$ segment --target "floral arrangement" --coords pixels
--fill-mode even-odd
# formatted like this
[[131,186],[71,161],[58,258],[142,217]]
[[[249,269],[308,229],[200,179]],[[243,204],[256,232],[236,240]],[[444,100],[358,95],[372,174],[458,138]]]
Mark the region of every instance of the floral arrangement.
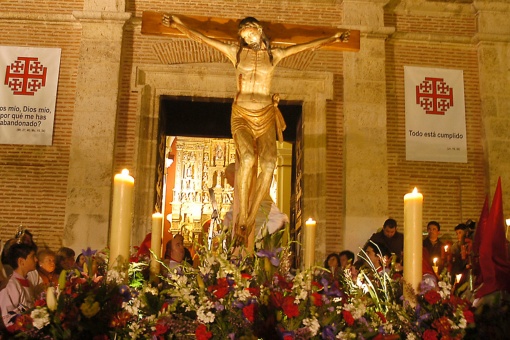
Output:
[[[266,235],[258,245],[256,253],[243,256],[230,248],[202,249],[199,268],[183,265],[174,269],[164,268],[158,282],[150,282],[148,271],[148,258],[133,258],[128,272],[116,270],[93,273],[70,271],[62,273],[59,292],[49,289],[37,302],[34,308],[19,316],[9,331],[17,337],[27,339],[232,339],[451,339],[462,339],[475,324],[470,302],[451,294],[451,285],[445,281],[434,287],[423,284],[422,290],[411,303],[402,299],[402,292],[406,287],[400,278],[393,278],[391,271],[378,272],[369,267],[357,273],[347,271],[337,276],[320,267],[292,273],[290,245],[281,246],[282,231],[271,235]],[[103,256],[101,260],[105,264],[104,253],[91,252],[88,248],[87,253],[90,267],[95,258]]]

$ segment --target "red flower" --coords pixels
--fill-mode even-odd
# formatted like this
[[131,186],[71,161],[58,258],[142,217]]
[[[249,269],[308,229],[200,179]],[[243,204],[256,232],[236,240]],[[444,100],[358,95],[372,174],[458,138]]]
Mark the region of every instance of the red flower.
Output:
[[382,322],[382,323],[386,323],[387,321],[383,313],[379,312],[376,312],[376,313],[380,318]]
[[425,299],[428,303],[433,304],[434,304],[440,301],[441,300],[441,296],[440,295],[437,291],[433,290],[429,290],[424,296]]
[[37,299],[39,300],[35,300],[34,305],[36,307],[42,307],[46,306],[46,300],[44,299]]
[[283,302],[283,295],[281,292],[277,291],[272,291],[274,292],[271,292],[270,298],[272,302],[275,307],[279,308],[282,306]]
[[249,322],[254,322],[255,316],[255,309],[256,305],[253,303],[243,307],[243,314]]
[[435,330],[431,329],[428,329],[423,333],[422,338],[424,340],[437,340],[438,338],[438,334]]
[[130,313],[126,311],[121,311],[112,317],[112,318],[109,323],[109,327],[116,328],[121,328],[125,326],[131,317]]
[[311,284],[312,286],[316,286],[320,291],[323,287],[323,285],[316,281],[312,281]]
[[162,311],[166,309],[169,305],[169,304],[166,300],[162,305],[161,309],[160,310]]
[[199,324],[196,330],[195,331],[195,335],[197,340],[207,340],[211,338],[213,334],[207,330],[207,327],[203,324]]
[[7,330],[12,333],[19,331],[24,332],[26,331],[28,325],[32,325],[33,323],[33,319],[27,314],[17,315],[13,324],[7,327]]
[[445,336],[449,335],[451,328],[451,326],[447,317],[445,316],[443,316],[438,319],[437,319],[433,322],[432,327],[433,327],[439,331],[439,333]]
[[284,340],[294,340],[294,336],[288,334],[284,336],[283,339]]
[[350,311],[344,310],[342,311],[342,315],[348,326],[352,326],[353,325],[355,321]]
[[156,336],[163,335],[168,331],[169,327],[167,324],[164,324],[160,322],[158,322],[155,326],[156,329],[155,330],[154,335]]
[[298,306],[294,302],[294,297],[292,296],[288,296],[283,298],[282,308],[284,312],[288,318],[291,318],[299,316],[299,310]]
[[316,293],[312,293],[311,296],[312,301],[315,306],[319,307],[323,305],[322,295],[318,293],[314,292]]
[[274,278],[277,282],[279,287],[285,290],[291,290],[293,286],[293,282],[287,282],[287,280],[282,276],[278,274],[276,274],[275,273]]
[[227,295],[229,291],[229,286],[227,281],[226,278],[220,278],[217,285],[213,285],[208,287],[209,292],[211,292],[219,299],[220,299]]
[[253,287],[251,288],[247,288],[247,289],[253,297],[254,296],[259,297],[260,295],[260,288],[258,287]]
[[241,276],[243,278],[248,280],[252,279],[253,276],[250,274],[246,273],[242,273]]
[[472,311],[468,310],[464,310],[463,313],[464,316],[468,324],[469,323],[473,323],[475,322],[474,317],[474,315]]

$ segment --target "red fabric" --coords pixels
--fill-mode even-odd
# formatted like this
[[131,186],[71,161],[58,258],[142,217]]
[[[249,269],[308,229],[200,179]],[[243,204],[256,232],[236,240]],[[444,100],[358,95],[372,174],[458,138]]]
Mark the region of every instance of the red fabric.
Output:
[[16,278],[21,285],[21,286],[26,287],[30,287],[30,283],[28,279]]
[[496,291],[510,291],[510,262],[507,256],[505,230],[505,226],[502,197],[501,178],[499,178],[498,182],[487,221],[483,231],[480,231],[479,258],[481,283],[483,283],[476,293],[476,297],[479,298]]
[[437,276],[432,267],[432,266],[429,261],[430,256],[428,250],[424,247],[422,251],[422,275],[429,274],[435,276]]
[[145,255],[149,256],[150,255],[151,241],[151,233],[148,233],[145,238],[141,244],[138,250],[137,255],[139,257]]
[[476,228],[472,246],[472,250],[474,255],[472,266],[473,266],[473,273],[476,278],[475,287],[479,286],[483,282],[479,259],[481,239],[484,231],[485,232],[488,221],[489,215],[489,208],[488,197],[486,196],[483,208]]

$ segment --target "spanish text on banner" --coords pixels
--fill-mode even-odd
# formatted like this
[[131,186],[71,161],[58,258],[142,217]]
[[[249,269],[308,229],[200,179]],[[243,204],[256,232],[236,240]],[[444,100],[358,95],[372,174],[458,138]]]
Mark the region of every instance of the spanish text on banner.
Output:
[[418,161],[457,162],[467,163],[467,150],[465,116],[464,86],[462,70],[417,67],[405,66],[404,71],[405,92],[406,160]]
[[18,144],[51,145],[52,141],[60,62],[61,48],[39,48],[4,46],[0,46],[0,144]]

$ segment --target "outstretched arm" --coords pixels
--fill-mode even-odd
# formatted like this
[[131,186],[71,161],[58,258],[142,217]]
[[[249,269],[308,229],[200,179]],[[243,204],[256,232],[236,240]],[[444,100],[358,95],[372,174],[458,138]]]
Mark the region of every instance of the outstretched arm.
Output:
[[307,50],[314,50],[319,48],[325,45],[330,44],[336,42],[348,42],[350,35],[350,31],[343,32],[337,32],[334,36],[326,38],[317,39],[307,43],[299,44],[291,46],[287,48],[281,49],[276,49],[273,51],[274,59],[275,64],[287,57]]
[[209,37],[197,31],[190,28],[184,24],[182,22],[178,17],[168,14],[164,14],[162,23],[166,26],[175,28],[184,34],[189,38],[197,42],[206,44],[216,49],[222,53],[235,65],[236,59],[236,51],[237,49],[235,45],[230,45]]

